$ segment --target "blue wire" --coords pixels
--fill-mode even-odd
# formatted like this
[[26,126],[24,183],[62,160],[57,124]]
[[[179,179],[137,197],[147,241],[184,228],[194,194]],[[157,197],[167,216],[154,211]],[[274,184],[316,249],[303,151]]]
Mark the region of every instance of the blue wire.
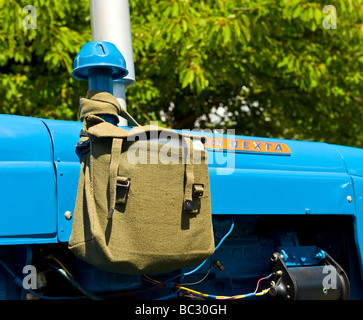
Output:
[[[52,300],[56,300],[75,299],[80,299],[80,297],[56,297],[44,296],[37,293],[30,289],[24,289],[29,292],[35,296],[42,299]],[[18,286],[23,287],[22,284],[22,279],[16,276],[14,272],[1,260],[0,259],[0,264],[10,275]]]
[[[234,222],[232,219],[232,223],[230,229],[226,234],[221,240],[215,248],[215,251],[213,252],[216,252],[223,242],[231,233],[234,227]],[[189,272],[185,273],[184,272],[184,276],[187,276],[195,272],[201,268],[206,262],[209,258],[205,259],[200,265],[193,270]]]
[[215,249],[215,251],[218,250],[218,249],[226,238],[229,236],[232,231],[234,227],[234,222],[232,219],[232,223],[230,229],[227,233],[221,240],[218,244]]

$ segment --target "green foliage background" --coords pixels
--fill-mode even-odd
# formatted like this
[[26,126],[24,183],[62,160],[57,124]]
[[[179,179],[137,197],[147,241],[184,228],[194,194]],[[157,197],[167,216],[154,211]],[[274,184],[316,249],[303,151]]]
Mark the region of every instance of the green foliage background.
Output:
[[[238,134],[311,140],[363,147],[363,125],[362,81],[363,53],[362,49],[363,27],[363,0],[323,1],[279,0],[204,0],[130,0],[131,21],[136,77],[136,84],[126,89],[128,109],[141,123],[159,119],[165,126],[176,128],[235,128]],[[70,120],[77,120],[80,96],[86,93],[88,84],[71,78],[73,60],[84,43],[91,40],[91,33],[88,0],[42,0],[12,1],[0,0],[0,113]],[[337,29],[323,29],[323,19],[328,15],[322,12],[326,4],[335,5],[337,12]],[[23,19],[28,14],[23,12],[23,7],[30,4],[37,8],[37,29],[23,29]]]

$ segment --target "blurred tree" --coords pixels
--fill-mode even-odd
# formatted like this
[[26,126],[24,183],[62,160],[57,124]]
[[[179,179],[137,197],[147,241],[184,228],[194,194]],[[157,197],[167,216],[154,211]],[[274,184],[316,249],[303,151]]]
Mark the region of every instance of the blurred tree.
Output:
[[[240,134],[314,140],[363,147],[363,132],[360,128],[363,122],[362,77],[363,54],[360,44],[363,37],[363,0],[328,1],[336,8],[336,28],[325,28],[334,25],[334,10],[325,11],[326,1],[280,0],[211,0],[207,1],[175,0],[130,0],[130,6],[136,77],[136,84],[126,89],[129,110],[142,123],[159,119],[167,126],[175,128],[234,128]],[[33,0],[31,4],[37,9],[37,29],[23,29],[23,20],[26,15],[22,8],[30,2],[0,0],[0,112],[70,120],[77,120],[78,98],[86,92],[87,84],[71,78],[72,61],[84,43],[91,40],[88,0],[76,1],[57,1]]]
[[[87,84],[71,78],[73,60],[83,43],[91,40],[91,31],[89,25],[89,7],[87,1],[83,1],[82,6],[76,1],[45,0],[23,1],[14,1],[0,0],[0,112],[4,113],[40,117],[62,119],[77,119],[79,97],[87,90]],[[36,29],[24,28],[23,21],[31,23],[28,11],[23,11],[24,6],[32,4],[36,10]]]

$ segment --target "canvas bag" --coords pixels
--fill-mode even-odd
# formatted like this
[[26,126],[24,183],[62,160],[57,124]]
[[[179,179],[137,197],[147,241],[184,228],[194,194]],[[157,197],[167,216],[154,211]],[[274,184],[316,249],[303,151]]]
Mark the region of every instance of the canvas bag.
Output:
[[[206,150],[193,150],[192,137],[154,126],[139,126],[133,118],[119,106],[118,102],[112,95],[105,92],[88,91],[88,99],[81,98],[80,117],[84,124],[78,148],[83,154],[71,235],[69,241],[69,248],[78,258],[106,271],[129,274],[162,273],[201,263],[214,252],[214,240],[212,223],[207,156]],[[110,124],[94,114],[121,115],[135,125],[130,131]],[[150,141],[151,136],[168,136],[169,141],[179,142],[175,146]],[[195,155],[200,156],[199,162]]]

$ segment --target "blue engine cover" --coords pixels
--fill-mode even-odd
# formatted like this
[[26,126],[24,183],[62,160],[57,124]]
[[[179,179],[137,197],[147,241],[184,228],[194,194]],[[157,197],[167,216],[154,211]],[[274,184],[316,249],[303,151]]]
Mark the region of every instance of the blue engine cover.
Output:
[[[356,242],[361,259],[363,244],[363,150],[321,143],[237,136],[228,142],[237,147],[238,143],[243,143],[245,148],[236,148],[234,152],[209,147],[209,168],[211,189],[212,211],[213,215],[302,215],[306,214],[333,215],[355,215]],[[83,123],[77,122],[35,119],[26,117],[0,115],[0,216],[2,220],[0,227],[0,244],[52,243],[68,241],[73,221],[65,219],[65,212],[69,211],[73,213],[75,202],[80,166],[80,160],[75,149]],[[256,145],[255,141],[275,146],[282,150],[285,145],[290,152],[267,152],[251,147]],[[208,137],[227,137],[222,135],[202,134]]]
[[1,219],[0,230],[0,244],[44,243],[57,241],[57,188],[54,167],[52,142],[47,128],[41,120],[30,118],[11,116],[0,116],[0,124],[0,215]]

